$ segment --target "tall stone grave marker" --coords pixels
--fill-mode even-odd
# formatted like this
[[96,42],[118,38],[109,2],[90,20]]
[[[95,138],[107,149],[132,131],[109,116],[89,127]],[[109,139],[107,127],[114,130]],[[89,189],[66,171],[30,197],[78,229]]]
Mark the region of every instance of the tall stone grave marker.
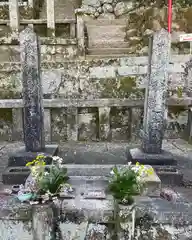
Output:
[[[47,158],[46,160],[48,164],[51,162],[51,157],[57,153],[58,147],[57,145],[45,145],[44,126],[44,119],[43,98],[42,87],[41,83],[40,62],[40,47],[39,40],[37,36],[30,27],[26,27],[20,34],[20,45],[21,71],[21,75],[23,86],[23,116],[24,128],[23,126],[25,148],[23,147],[17,151],[12,153],[9,158],[7,171],[4,174],[3,178],[5,181],[9,180],[9,184],[11,184],[11,179],[16,179],[15,178],[16,173],[21,180],[21,174],[26,175],[25,171],[18,172],[18,168],[15,173],[14,170],[9,168],[18,167],[23,168],[27,162],[31,161],[36,158],[39,153],[43,153]],[[14,180],[13,185],[16,181]]]
[[149,55],[148,83],[145,96],[144,113],[144,119],[143,130],[141,131],[142,139],[142,147],[139,149],[131,149],[130,151],[132,158],[133,162],[138,161],[144,164],[161,165],[171,165],[175,163],[173,156],[169,153],[162,150],[162,143],[164,135],[165,126],[166,100],[167,92],[169,59],[170,43],[170,38],[169,34],[166,30],[162,29],[154,33],[152,43],[152,55]]
[[22,81],[23,85],[23,100],[24,106],[23,110],[24,116],[24,138],[26,150],[28,152],[36,152],[43,151],[45,148],[44,125],[44,112],[42,104],[43,95],[42,90],[40,72],[40,47],[39,40],[37,36],[31,28],[26,28],[20,35],[20,53]]

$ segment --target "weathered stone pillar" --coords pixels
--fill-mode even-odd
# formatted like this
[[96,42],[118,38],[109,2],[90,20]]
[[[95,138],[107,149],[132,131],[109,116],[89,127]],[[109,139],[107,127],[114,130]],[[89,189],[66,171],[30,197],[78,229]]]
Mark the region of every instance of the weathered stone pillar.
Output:
[[47,0],[47,4],[46,2],[47,6],[47,36],[51,37],[55,37],[55,0]]
[[43,95],[40,74],[40,46],[38,38],[31,28],[27,28],[21,32],[20,36],[21,62],[21,70],[23,85],[23,90],[24,112],[24,138],[26,149],[26,151],[36,152],[45,150],[44,126],[44,112],[42,104]]
[[20,26],[19,17],[19,11],[18,0],[9,0],[9,11],[10,27],[11,29],[13,34],[18,34],[19,30],[19,24]]
[[[44,119],[43,98],[41,79],[40,68],[40,46],[37,35],[33,31],[31,28],[27,27],[20,34],[20,43],[21,71],[21,75],[23,86],[23,123],[24,141],[25,147],[18,150],[10,154],[8,163],[8,167],[20,167],[21,171],[14,172],[14,169],[8,168],[4,173],[4,179],[8,179],[10,184],[15,184],[15,178],[17,175],[21,183],[21,177],[24,182],[29,172],[22,171],[23,166],[25,166],[27,162],[34,160],[39,153],[43,153],[46,157],[47,156],[45,160],[47,164],[51,163],[52,159],[51,157],[57,154],[58,146],[56,145],[45,145]],[[45,123],[50,124],[49,118]],[[50,126],[47,126],[48,130],[50,134]],[[48,117],[49,113],[45,115]],[[6,181],[3,182],[6,184]]]
[[76,9],[76,19],[77,23],[76,26],[77,30],[76,28],[77,36],[78,47],[79,53],[82,56],[86,55],[85,54],[85,35],[84,31],[85,27],[83,17],[83,13],[81,9]]
[[152,54],[149,64],[149,79],[148,86],[146,92],[145,99],[144,114],[145,112],[143,131],[143,136],[142,147],[145,153],[161,153],[162,149],[162,141],[164,136],[165,124],[165,117],[164,119],[166,108],[166,100],[168,85],[167,87],[168,81],[168,76],[169,56],[170,44],[169,33],[163,29],[160,30],[153,35]]
[[166,99],[168,87],[168,74],[169,58],[170,44],[171,42],[169,33],[166,30],[162,29],[154,33],[153,37],[152,48],[152,53],[149,57],[148,81],[148,85],[146,91],[144,109],[144,123],[142,133],[142,149],[131,149],[130,152],[133,160],[141,162],[145,164],[153,164],[157,165],[162,164],[173,164],[174,160],[172,155],[162,150],[162,143],[164,135],[165,125]]

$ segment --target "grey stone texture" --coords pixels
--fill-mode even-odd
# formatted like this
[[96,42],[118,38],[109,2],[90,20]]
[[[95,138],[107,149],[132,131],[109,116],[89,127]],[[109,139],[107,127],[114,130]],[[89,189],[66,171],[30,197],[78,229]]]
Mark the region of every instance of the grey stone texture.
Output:
[[20,33],[21,68],[21,72],[23,88],[23,98],[24,108],[23,107],[24,114],[24,129],[23,127],[24,135],[24,140],[27,153],[28,152],[37,152],[42,151],[45,147],[44,124],[44,111],[42,103],[43,98],[40,68],[41,61],[40,58],[40,45],[39,40],[36,34],[32,29],[28,27]]
[[[42,62],[42,85],[45,98],[86,99],[96,99],[105,98],[107,103],[107,99],[116,98],[131,100],[135,100],[134,104],[136,108],[129,109],[125,110],[118,107],[116,112],[112,110],[109,114],[112,128],[110,133],[113,140],[130,140],[130,138],[138,139],[138,134],[142,119],[142,109],[143,101],[139,102],[144,96],[143,88],[145,88],[147,83],[147,75],[140,69],[147,69],[147,57],[126,57],[121,58],[96,60],[64,61],[59,63],[51,62]],[[15,98],[20,98],[22,90],[22,84],[20,76],[20,65],[14,63],[8,64],[3,64],[4,71],[0,73],[0,77],[2,80],[0,84],[0,92],[1,98],[14,98],[13,103],[16,104]],[[63,141],[67,139],[67,118],[63,116],[68,114],[65,108],[52,107],[50,110],[50,118],[51,128],[49,133],[46,133],[52,141]],[[22,138],[21,127],[21,121],[19,125],[15,117],[16,115],[14,111],[12,116],[11,109],[5,111],[1,108],[0,113],[2,125],[0,123],[0,135],[2,140],[6,140]],[[95,107],[92,119],[89,115],[83,117],[78,109],[79,139],[97,139],[98,117],[99,117],[98,110]],[[187,110],[183,109],[180,113],[175,113],[170,107],[166,136],[167,137],[175,138],[182,135],[187,124]],[[176,78],[170,75],[169,91],[175,90],[177,86],[185,87],[185,82],[183,76],[185,68]],[[180,70],[177,64],[184,65],[189,60],[189,56],[176,56],[169,61],[174,63],[169,66],[175,65],[174,69]],[[3,108],[8,108],[8,105],[3,105],[5,101],[1,101],[0,106]],[[84,119],[86,123],[88,130],[82,131],[84,124]],[[123,69],[127,71],[120,75],[117,72]],[[127,121],[127,117],[131,117],[132,119]],[[12,127],[15,131],[12,135]],[[130,77],[129,74],[135,74]],[[18,130],[15,128],[16,123]],[[128,106],[128,102],[124,105]],[[48,103],[47,107],[51,106]],[[14,76],[12,73],[14,70]]]
[[144,112],[144,119],[143,134],[142,138],[143,138],[142,148],[145,153],[153,153],[160,154],[162,150],[162,141],[164,136],[165,126],[165,113],[167,108],[166,105],[166,101],[168,81],[168,74],[169,56],[170,46],[171,42],[169,33],[166,30],[162,29],[159,31],[154,33],[153,37],[152,46],[152,52],[149,54],[152,54],[149,61],[149,80],[148,85],[146,90]]

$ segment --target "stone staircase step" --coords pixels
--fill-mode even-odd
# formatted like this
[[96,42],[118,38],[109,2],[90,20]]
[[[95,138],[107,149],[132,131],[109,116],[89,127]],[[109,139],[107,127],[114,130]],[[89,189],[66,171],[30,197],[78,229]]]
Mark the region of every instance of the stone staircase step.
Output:
[[113,54],[99,55],[95,54],[97,55],[86,55],[85,59],[86,57],[86,60],[92,61],[90,60],[99,59],[109,59],[107,58],[112,59],[123,58],[127,57],[127,54]]
[[87,25],[87,30],[89,38],[90,39],[94,40],[94,39],[98,40],[102,39],[105,40],[110,39],[108,40],[116,39],[114,40],[119,39],[124,40],[125,34],[125,26],[123,25],[115,25],[97,26]]
[[109,55],[119,54],[123,55],[122,54],[125,56],[129,54],[130,50],[130,48],[88,48],[87,51],[88,54],[91,55],[98,55],[103,56],[101,55],[106,55],[110,56]]
[[111,28],[111,25],[121,25],[125,27],[127,20],[128,19],[99,19],[95,20],[90,20],[86,22],[86,25],[95,26],[110,26]]
[[118,40],[94,40],[92,41],[90,40],[89,48],[128,48],[129,46],[130,45],[126,42]]

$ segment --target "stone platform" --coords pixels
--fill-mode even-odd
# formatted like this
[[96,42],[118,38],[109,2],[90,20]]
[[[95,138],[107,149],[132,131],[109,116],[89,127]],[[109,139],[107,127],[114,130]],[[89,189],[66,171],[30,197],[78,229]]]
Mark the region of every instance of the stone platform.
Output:
[[[86,199],[83,195],[79,195],[72,199],[61,199],[54,204],[59,210],[59,217],[57,222],[62,238],[53,238],[57,240],[63,239],[67,240],[76,239],[81,240],[104,239],[108,240],[113,239],[116,221],[115,208],[113,198],[107,194],[105,199]],[[135,226],[137,229],[134,239],[138,239],[139,235],[142,239],[151,240],[151,235],[153,232],[153,240],[164,239],[184,239],[191,239],[192,235],[192,204],[182,199],[175,202],[170,202],[158,197],[152,198],[145,196],[135,198],[136,204],[136,216]],[[31,205],[18,202],[13,196],[4,196],[0,194],[0,205],[1,209],[0,216],[0,239],[33,240],[36,233],[37,239],[42,239],[43,235],[48,240],[50,240],[53,233],[53,226],[52,224],[54,215],[53,212],[52,204],[36,205],[31,206]],[[126,207],[119,206],[121,210],[126,210]],[[126,230],[124,232],[126,235]],[[124,239],[129,239],[125,237]]]
[[46,156],[45,160],[46,164],[51,164],[52,160],[52,157],[58,154],[58,145],[52,145],[46,145],[44,151],[42,152],[26,152],[24,147],[19,148],[19,150],[14,151],[10,154],[9,155],[8,162],[8,166],[2,175],[2,179],[4,184],[23,184],[27,178],[29,176],[30,172],[28,167],[25,167],[26,163],[30,162],[36,158],[38,154],[43,154]]
[[58,145],[46,145],[44,150],[41,152],[26,152],[25,147],[22,147],[14,152],[12,152],[9,156],[8,163],[8,167],[12,167],[25,166],[26,164],[27,163],[33,160],[37,157],[38,154],[44,154],[46,157],[45,161],[48,165],[49,164],[52,162],[52,158],[50,157],[57,155],[58,153]]
[[163,150],[162,151],[160,154],[151,154],[143,152],[140,148],[135,148],[131,149],[127,149],[127,157],[129,160],[131,156],[131,161],[134,165],[137,161],[138,162],[145,165],[164,165],[173,166],[177,165],[177,161],[175,160],[173,154],[172,156],[171,152],[170,152]]

